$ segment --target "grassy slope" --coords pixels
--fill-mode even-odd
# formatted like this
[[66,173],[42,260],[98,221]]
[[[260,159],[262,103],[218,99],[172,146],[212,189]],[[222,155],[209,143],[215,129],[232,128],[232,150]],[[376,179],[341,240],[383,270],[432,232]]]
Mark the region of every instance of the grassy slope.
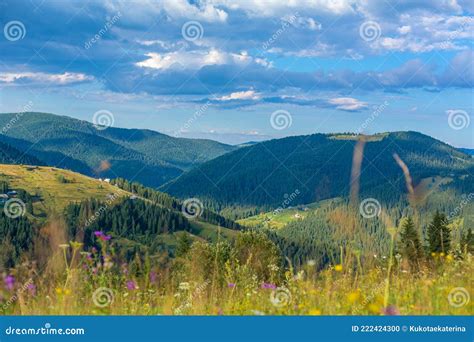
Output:
[[[112,193],[117,194],[121,197],[132,195],[131,194],[112,185],[71,171],[49,167],[44,167],[17,165],[6,165],[2,164],[0,167],[0,179],[6,180],[13,189],[22,189],[33,195],[37,195],[39,199],[33,207],[44,213],[61,213],[68,204],[92,198],[96,198],[100,200],[107,200],[107,195]],[[58,179],[63,176],[69,183],[63,183]]]
[[[236,221],[243,226],[252,227],[263,226],[267,228],[276,229],[280,229],[287,225],[288,223],[302,220],[308,216],[308,214],[316,210],[316,209],[324,207],[335,201],[339,201],[342,199],[337,198],[333,199],[325,200],[294,208],[292,207],[283,209],[279,211],[275,211],[263,213],[243,219]],[[299,210],[305,208],[307,210]]]
[[[117,202],[124,197],[128,197],[132,194],[106,182],[102,182],[97,179],[91,178],[72,171],[49,167],[30,166],[20,165],[10,165],[0,164],[0,180],[6,180],[12,189],[22,189],[33,195],[38,196],[34,204],[34,215],[29,216],[37,223],[44,223],[49,215],[56,214],[61,214],[70,203],[77,202],[92,198],[104,201],[108,199],[107,195],[114,194],[118,195]],[[193,221],[193,235],[200,238],[213,241],[217,239],[219,228],[223,238],[233,238],[238,233],[230,229],[223,228],[204,222]],[[176,244],[176,234],[167,234],[167,236],[163,236],[164,241],[170,244]],[[63,177],[70,183],[62,183],[59,177]]]

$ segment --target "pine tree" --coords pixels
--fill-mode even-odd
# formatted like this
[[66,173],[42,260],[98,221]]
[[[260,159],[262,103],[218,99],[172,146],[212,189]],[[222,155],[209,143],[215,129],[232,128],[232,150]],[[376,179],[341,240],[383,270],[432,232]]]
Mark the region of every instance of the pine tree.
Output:
[[434,253],[442,252],[447,253],[450,249],[450,241],[451,243],[450,231],[447,225],[447,220],[444,214],[440,213],[437,211],[434,216],[432,221],[428,227],[428,246],[429,252]]
[[405,258],[407,258],[412,268],[419,268],[419,261],[423,255],[422,252],[422,248],[419,236],[414,223],[411,217],[408,217],[402,226],[401,239],[401,250]]
[[176,250],[176,254],[179,258],[180,257],[184,256],[190,250],[192,242],[192,240],[189,235],[185,232],[179,235],[177,247]]

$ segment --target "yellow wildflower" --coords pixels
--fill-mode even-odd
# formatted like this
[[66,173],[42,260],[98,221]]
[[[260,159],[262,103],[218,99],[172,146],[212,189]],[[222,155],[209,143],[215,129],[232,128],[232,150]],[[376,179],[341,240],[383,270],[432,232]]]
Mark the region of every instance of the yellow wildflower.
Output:
[[334,266],[335,271],[340,272],[344,269],[343,268],[342,264],[337,264],[336,266],[335,264],[335,268]]
[[372,303],[367,306],[367,307],[370,313],[375,314],[379,314],[380,312],[380,307],[374,303]]
[[55,291],[58,295],[61,295],[63,292],[61,288],[56,288]]
[[358,292],[352,292],[348,294],[347,299],[351,304],[355,303],[360,297],[360,293]]
[[312,309],[307,313],[312,316],[317,316],[321,315],[321,310],[315,308],[313,309]]
[[453,259],[454,259],[452,255],[448,255],[447,254],[446,259],[448,262],[453,261]]
[[436,252],[432,252],[431,255],[432,257],[436,257]]

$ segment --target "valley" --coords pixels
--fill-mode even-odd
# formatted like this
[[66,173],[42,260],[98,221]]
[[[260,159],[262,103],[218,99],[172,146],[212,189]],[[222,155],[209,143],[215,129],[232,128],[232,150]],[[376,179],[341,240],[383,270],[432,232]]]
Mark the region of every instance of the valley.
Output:
[[[24,294],[22,300],[32,304],[27,308],[16,305],[4,307],[4,313],[31,313],[45,305],[44,298],[53,298],[54,304],[42,313],[68,314],[70,305],[79,301],[89,302],[96,290],[105,287],[114,293],[115,303],[82,308],[74,313],[117,314],[214,314],[216,309],[231,314],[253,314],[254,310],[277,314],[360,314],[382,314],[392,305],[404,313],[448,312],[463,315],[470,306],[454,312],[444,301],[448,279],[438,278],[441,271],[465,287],[473,279],[460,269],[472,269],[474,206],[472,201],[474,161],[471,156],[428,136],[413,132],[394,132],[362,137],[346,134],[298,136],[232,148],[210,142],[192,141],[198,147],[215,151],[205,157],[196,157],[185,143],[181,152],[173,152],[173,163],[156,152],[150,165],[144,167],[143,174],[156,176],[155,168],[178,167],[180,172],[148,183],[141,173],[120,172],[130,160],[151,161],[146,144],[156,145],[157,133],[137,131],[138,142],[124,142],[122,130],[96,134],[88,124],[72,129],[74,121],[62,118],[56,124],[65,132],[59,142],[47,139],[40,146],[16,144],[20,132],[2,137],[0,183],[5,194],[3,210],[0,214],[0,237],[3,242],[0,254],[0,270],[19,281],[30,275],[41,296]],[[264,301],[266,287],[281,289],[296,306],[276,306]],[[79,132],[98,138],[89,155],[74,149],[71,136]],[[118,146],[135,151],[116,163],[109,157]],[[51,117],[33,114],[25,124],[40,128]],[[210,285],[205,297],[191,297],[200,304],[189,306],[185,296]],[[322,291],[338,305],[332,309],[330,303],[305,294]],[[388,282],[392,288],[381,288],[372,294],[366,285]],[[334,293],[329,284],[334,281],[348,297]],[[432,293],[421,293],[416,289],[429,282]],[[440,241],[435,229],[450,233]],[[255,292],[255,301],[246,299],[247,291]],[[411,296],[409,301],[403,296],[402,287]],[[100,171],[91,171],[95,163],[102,167]]]

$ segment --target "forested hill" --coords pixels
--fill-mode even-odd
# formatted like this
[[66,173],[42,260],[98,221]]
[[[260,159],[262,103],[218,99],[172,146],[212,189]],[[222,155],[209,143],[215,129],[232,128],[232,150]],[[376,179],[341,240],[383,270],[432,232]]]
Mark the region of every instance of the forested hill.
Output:
[[[0,269],[4,266],[12,266],[20,260],[23,254],[34,250],[33,243],[39,238],[44,239],[53,238],[51,234],[56,234],[65,242],[74,240],[83,242],[87,245],[92,245],[97,238],[94,234],[99,231],[114,237],[116,244],[131,252],[145,249],[149,252],[172,251],[176,245],[177,233],[187,231],[196,238],[210,240],[217,238],[230,238],[241,229],[240,225],[203,207],[199,201],[193,202],[191,206],[168,195],[135,183],[131,183],[123,179],[117,179],[109,182],[91,178],[72,171],[43,166],[0,164],[0,189],[3,194],[12,193],[2,198],[2,210],[0,210],[0,239],[3,243],[3,247],[0,251]],[[54,225],[54,230],[48,230]]]
[[[219,206],[235,205],[280,206],[287,198],[291,197],[291,206],[349,194],[351,172],[354,149],[357,139],[350,135],[336,135],[314,134],[267,141],[237,150],[203,164],[162,187],[164,191],[181,198],[198,197],[204,200],[214,201]],[[408,166],[415,185],[423,178],[435,176],[458,178],[473,172],[474,162],[470,156],[440,141],[416,132],[395,132],[381,134],[369,137],[365,147],[362,165],[361,184],[361,193],[376,192],[379,197],[385,194],[388,199],[395,199],[394,195],[405,193],[405,182],[402,171],[392,155],[396,152]]]
[[38,158],[33,157],[26,153],[22,152],[8,144],[2,143],[0,141],[0,164],[20,164],[39,165],[43,165],[44,163],[37,159]]
[[111,127],[104,129],[98,129],[91,123],[67,117],[43,113],[0,114],[0,127],[7,127],[0,136],[0,142],[8,143],[21,151],[27,151],[30,155],[43,161],[48,165],[70,169],[91,176],[114,178],[118,176],[134,180],[149,186],[158,186],[174,178],[194,166],[236,149],[235,147],[209,140],[176,138],[150,130],[126,129]]

